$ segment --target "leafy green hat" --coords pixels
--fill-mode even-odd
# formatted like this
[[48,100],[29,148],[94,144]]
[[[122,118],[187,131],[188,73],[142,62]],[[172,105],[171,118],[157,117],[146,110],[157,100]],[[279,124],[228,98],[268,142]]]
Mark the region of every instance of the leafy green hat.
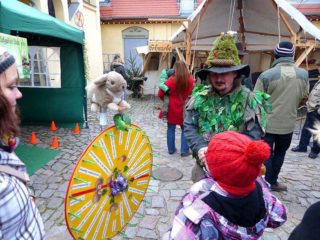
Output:
[[201,78],[201,79],[205,79],[210,72],[217,73],[223,73],[236,71],[246,76],[248,76],[250,72],[250,69],[248,65],[242,65],[238,56],[238,52],[234,38],[234,36],[228,33],[222,33],[219,38],[216,39],[213,43],[213,47],[209,54],[207,59],[206,64],[209,68],[202,69],[195,74]]

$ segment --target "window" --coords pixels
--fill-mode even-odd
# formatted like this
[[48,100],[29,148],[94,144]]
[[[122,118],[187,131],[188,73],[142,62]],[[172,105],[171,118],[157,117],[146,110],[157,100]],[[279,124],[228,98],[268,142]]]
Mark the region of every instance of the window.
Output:
[[29,57],[30,79],[19,79],[19,86],[26,87],[36,87],[57,88],[61,88],[61,78],[60,55],[60,48],[56,47],[29,46]]
[[195,5],[195,0],[180,0],[180,15],[184,16],[188,16],[189,15],[194,11]]

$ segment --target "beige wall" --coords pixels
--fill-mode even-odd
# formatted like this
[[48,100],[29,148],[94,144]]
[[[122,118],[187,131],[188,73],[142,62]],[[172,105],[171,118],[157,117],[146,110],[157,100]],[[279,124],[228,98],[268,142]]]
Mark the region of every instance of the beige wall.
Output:
[[101,37],[100,17],[99,8],[95,8],[89,5],[84,3],[83,5],[84,23],[84,27],[83,29],[85,33],[87,52],[88,56],[89,70],[89,81],[93,80],[103,74],[102,50]]
[[[169,40],[181,25],[180,23],[167,23],[159,24],[153,24],[105,24],[101,25],[102,49],[103,54],[113,54],[117,53],[121,55],[122,58],[124,58],[124,42],[122,36],[122,31],[130,27],[139,27],[143,28],[147,30],[149,34],[149,40]],[[157,89],[158,82],[161,72],[161,67],[156,71],[148,71],[144,74],[149,79],[144,83],[145,89],[144,94],[157,94],[158,88]]]
[[130,27],[140,27],[148,30],[149,34],[149,40],[168,40],[177,30],[182,24],[176,23],[165,23],[163,24],[109,24],[105,24],[101,25],[102,48],[102,52],[105,54],[121,53],[120,54],[122,58],[124,55],[124,48],[123,44],[122,31]]
[[53,0],[53,2],[55,10],[55,17],[67,23],[69,23],[69,16],[68,9],[68,5],[66,0]]

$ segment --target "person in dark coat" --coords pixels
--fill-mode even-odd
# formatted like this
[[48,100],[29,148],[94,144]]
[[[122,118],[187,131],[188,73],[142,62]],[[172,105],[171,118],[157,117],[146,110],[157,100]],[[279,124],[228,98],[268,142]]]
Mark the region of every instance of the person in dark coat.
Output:
[[119,73],[123,76],[126,81],[128,80],[128,77],[125,71],[125,70],[122,59],[121,58],[119,55],[115,55],[113,60],[111,64],[110,70],[113,71],[115,71]]
[[319,240],[320,236],[320,230],[319,226],[320,220],[320,202],[317,202],[309,207],[305,213],[301,222],[293,231],[290,236],[288,240]]

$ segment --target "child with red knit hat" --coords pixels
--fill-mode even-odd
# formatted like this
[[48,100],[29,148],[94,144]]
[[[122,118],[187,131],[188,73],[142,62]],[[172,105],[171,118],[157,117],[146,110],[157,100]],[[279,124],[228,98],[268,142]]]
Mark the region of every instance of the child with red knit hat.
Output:
[[236,132],[227,131],[213,136],[209,144],[205,162],[209,177],[201,180],[193,185],[190,190],[183,198],[179,206],[176,211],[172,229],[170,233],[170,239],[184,240],[189,239],[226,239],[234,240],[251,239],[249,240],[258,239],[263,235],[265,228],[276,228],[282,225],[286,220],[286,210],[284,206],[270,191],[265,181],[259,176],[262,165],[265,160],[269,158],[270,152],[269,146],[261,140],[255,141],[244,135]]

